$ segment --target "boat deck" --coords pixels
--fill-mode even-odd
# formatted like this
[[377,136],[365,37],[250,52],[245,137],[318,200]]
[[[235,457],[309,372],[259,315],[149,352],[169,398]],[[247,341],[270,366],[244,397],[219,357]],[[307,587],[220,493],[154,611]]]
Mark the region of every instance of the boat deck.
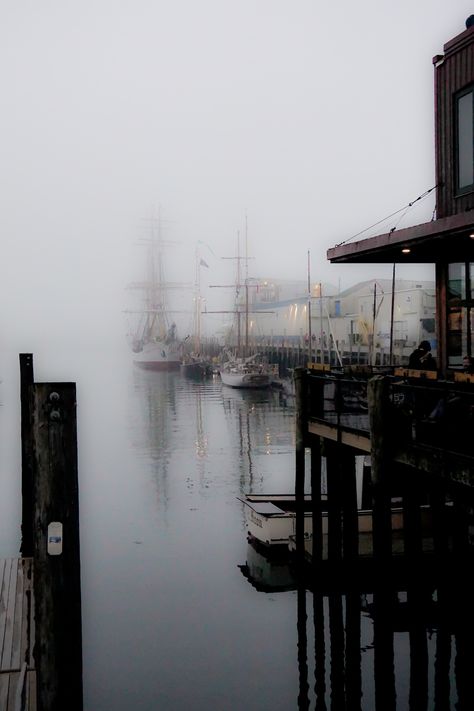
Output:
[[33,583],[33,560],[29,558],[9,558],[0,560],[0,710],[5,711],[36,711],[36,673],[33,653],[35,637]]

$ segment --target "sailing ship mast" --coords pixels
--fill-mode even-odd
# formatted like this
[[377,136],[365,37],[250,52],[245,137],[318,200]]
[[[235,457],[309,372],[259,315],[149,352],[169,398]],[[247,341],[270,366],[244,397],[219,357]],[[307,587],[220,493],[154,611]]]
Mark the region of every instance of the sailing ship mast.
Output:
[[200,256],[199,249],[196,245],[195,262],[195,283],[194,306],[194,352],[199,355],[201,348],[201,300],[202,302],[201,293],[201,286],[200,269],[204,262]]
[[[232,313],[236,316],[237,324],[237,355],[240,357],[248,357],[249,349],[249,313],[274,313],[273,311],[263,310],[251,311],[249,307],[249,288],[248,263],[249,259],[248,254],[248,238],[247,215],[245,221],[245,257],[240,256],[240,231],[237,232],[237,257],[222,257],[222,259],[228,259],[237,260],[237,279],[235,285],[209,285],[209,288],[235,288],[235,308],[231,311],[206,311],[206,313]],[[245,287],[245,300],[244,311],[241,310],[239,299],[241,287]],[[245,332],[244,347],[242,350],[241,319],[242,313],[245,317]],[[245,274],[244,283],[241,282],[241,273],[242,271],[241,262],[245,260]],[[253,284],[250,286],[258,288],[259,284]]]

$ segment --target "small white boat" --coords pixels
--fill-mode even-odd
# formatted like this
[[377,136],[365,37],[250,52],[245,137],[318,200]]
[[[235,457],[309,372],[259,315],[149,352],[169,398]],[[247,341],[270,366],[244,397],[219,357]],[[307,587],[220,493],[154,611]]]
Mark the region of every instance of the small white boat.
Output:
[[275,366],[256,360],[256,355],[249,358],[232,360],[228,361],[221,366],[220,373],[221,379],[224,385],[236,388],[261,388],[270,387],[275,378]]
[[[373,556],[373,509],[358,510],[358,556],[364,558]],[[392,505],[391,516],[392,542],[392,556],[404,555],[404,512],[400,500],[395,500]],[[422,549],[423,553],[431,553],[434,548],[432,514],[430,505],[423,505],[419,508],[421,513]],[[328,560],[328,525],[327,512],[322,513],[322,560]],[[304,547],[306,556],[311,559],[313,547],[312,529],[309,534],[305,532]],[[290,536],[288,546],[290,552],[296,552],[296,536],[294,532]],[[451,504],[447,503],[447,510],[451,511]]]
[[[254,540],[265,546],[288,546],[290,536],[295,534],[296,514],[295,496],[289,495],[248,494],[243,497],[236,497],[245,504],[246,522],[248,536],[250,540]],[[305,499],[305,507],[309,508],[304,513],[304,524],[305,538],[311,536],[312,526],[311,497],[307,495]]]
[[[245,504],[246,524],[248,538],[266,547],[285,546],[292,552],[296,547],[296,508],[294,495],[249,494],[237,498]],[[360,556],[373,556],[373,510],[358,508],[358,547]],[[392,543],[392,554],[397,555],[404,551],[404,514],[402,502],[399,498],[393,498],[391,511]],[[421,515],[421,525],[424,551],[432,550],[433,542],[431,506],[425,504],[420,507]],[[304,508],[304,544],[307,555],[311,556],[313,535],[312,522],[312,509],[311,496],[306,494]],[[324,493],[321,497],[322,519],[323,559],[327,558],[328,527],[327,497]],[[452,506],[450,502],[446,504],[447,512],[452,512]],[[358,503],[360,508],[361,497],[359,492]]]

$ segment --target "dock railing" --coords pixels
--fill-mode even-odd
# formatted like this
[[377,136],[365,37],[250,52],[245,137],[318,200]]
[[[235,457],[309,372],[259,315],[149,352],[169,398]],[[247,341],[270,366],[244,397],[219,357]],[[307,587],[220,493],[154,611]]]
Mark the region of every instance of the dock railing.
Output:
[[367,372],[343,369],[321,372],[309,371],[307,375],[307,417],[309,421],[320,423],[337,430],[342,430],[370,438],[368,391],[368,380],[376,375],[386,377],[388,382],[387,397],[383,410],[394,439],[402,444],[434,447],[465,455],[473,455],[474,447],[472,440],[474,432],[474,384],[466,382],[447,381],[429,377],[412,377],[411,371],[384,368],[380,369],[366,369]]

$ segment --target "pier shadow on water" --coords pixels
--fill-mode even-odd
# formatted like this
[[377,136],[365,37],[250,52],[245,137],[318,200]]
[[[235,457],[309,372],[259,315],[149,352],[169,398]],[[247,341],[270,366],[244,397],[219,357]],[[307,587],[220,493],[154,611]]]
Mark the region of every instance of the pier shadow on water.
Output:
[[445,578],[435,575],[423,580],[424,574],[414,571],[412,575],[397,584],[397,577],[389,581],[363,584],[362,578],[347,585],[329,578],[322,585],[315,582],[310,593],[302,583],[297,588],[298,662],[300,684],[298,702],[298,709],[315,708],[319,710],[342,709],[349,711],[390,710],[428,711],[453,709],[460,711],[474,708],[474,697],[470,661],[473,655],[473,633],[472,587],[460,577]]
[[238,567],[254,589],[265,595],[294,591],[297,647],[294,651],[298,672],[299,685],[295,708],[322,711],[468,711],[474,709],[474,689],[471,664],[474,642],[473,587],[465,578],[465,565],[457,564],[443,571],[434,569],[429,561],[416,570],[404,570],[383,576],[367,568],[347,577],[323,567],[319,579],[303,581],[294,567],[294,560],[283,554],[271,554],[257,543],[248,542],[246,563]]

